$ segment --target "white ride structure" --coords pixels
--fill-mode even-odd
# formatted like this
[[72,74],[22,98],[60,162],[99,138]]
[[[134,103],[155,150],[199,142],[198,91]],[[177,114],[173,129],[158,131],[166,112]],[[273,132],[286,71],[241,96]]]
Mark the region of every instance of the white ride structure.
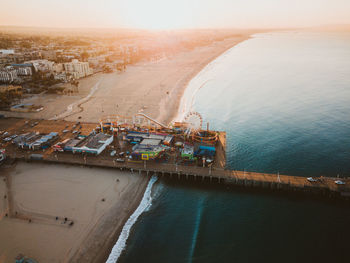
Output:
[[193,133],[195,133],[201,130],[202,128],[203,120],[201,115],[197,112],[192,111],[188,113],[187,114],[184,119],[184,123],[186,128],[185,133],[188,136]]

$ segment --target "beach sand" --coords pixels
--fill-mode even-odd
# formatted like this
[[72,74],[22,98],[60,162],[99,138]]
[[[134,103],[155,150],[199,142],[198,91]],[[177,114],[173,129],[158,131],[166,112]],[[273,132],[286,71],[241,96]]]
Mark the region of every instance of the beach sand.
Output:
[[[80,115],[82,121],[94,122],[98,122],[102,116],[119,114],[125,116],[131,116],[140,111],[154,118],[167,124],[174,118],[178,108],[180,100],[186,87],[188,82],[201,70],[214,59],[233,46],[249,38],[249,35],[242,35],[214,43],[209,46],[199,47],[189,51],[179,53],[171,57],[162,59],[161,61],[155,62],[140,63],[132,66],[128,66],[126,72],[105,74],[99,73],[89,77],[80,80],[79,94],[73,96],[61,95],[50,95],[38,96],[24,101],[27,102],[44,105],[44,110],[37,113],[22,113],[2,112],[9,116],[17,116],[33,118],[42,118],[47,119],[57,117],[76,121]],[[67,106],[71,106],[69,110],[67,112]]]
[[[0,262],[14,262],[14,258],[20,253],[35,259],[39,262],[103,262],[125,221],[138,205],[143,195],[148,179],[144,177],[128,173],[112,170],[73,166],[20,163],[8,173],[11,178],[11,186],[13,209],[12,214],[18,213],[16,218],[2,217],[0,221]],[[6,186],[1,175],[0,191],[1,203],[0,209],[4,210],[3,197],[6,193]],[[71,220],[75,221],[73,226],[67,226]],[[69,219],[64,225],[64,216]]]

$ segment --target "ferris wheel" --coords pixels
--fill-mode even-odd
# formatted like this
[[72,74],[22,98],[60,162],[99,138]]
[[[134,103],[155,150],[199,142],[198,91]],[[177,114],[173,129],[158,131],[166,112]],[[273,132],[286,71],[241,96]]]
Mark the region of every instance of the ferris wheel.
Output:
[[186,124],[187,131],[190,133],[195,132],[196,132],[202,129],[202,125],[203,121],[202,116],[197,112],[192,111],[188,113],[187,114],[184,119],[184,121]]

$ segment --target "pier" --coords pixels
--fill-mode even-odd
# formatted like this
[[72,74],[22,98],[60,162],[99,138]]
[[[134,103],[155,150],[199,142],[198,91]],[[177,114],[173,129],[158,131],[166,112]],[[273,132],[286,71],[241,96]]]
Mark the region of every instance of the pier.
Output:
[[[157,175],[158,177],[169,178],[176,180],[185,180],[195,181],[199,183],[204,182],[232,185],[245,188],[262,188],[262,189],[291,192],[308,193],[334,198],[338,198],[346,200],[350,200],[350,179],[346,178],[326,177],[320,176],[315,178],[318,180],[314,182],[309,181],[306,176],[292,176],[280,174],[273,174],[244,171],[240,171],[225,169],[226,163],[226,132],[219,132],[216,147],[215,161],[213,165],[203,167],[195,165],[187,165],[179,164],[174,161],[164,162],[148,161],[144,160],[140,161],[125,160],[125,162],[118,162],[107,153],[96,155],[83,154],[68,152],[54,152],[51,147],[43,150],[33,151],[18,149],[13,145],[7,144],[6,150],[8,158],[19,161],[28,161],[75,165],[94,167],[110,168],[134,173],[138,173],[143,176]],[[43,120],[35,127],[30,127],[39,131],[47,131],[61,130],[72,124],[64,121],[53,121]],[[0,120],[1,129],[10,124],[9,130],[24,130],[24,120],[11,118],[10,119]],[[81,130],[86,132],[97,126],[96,123],[84,123]],[[340,185],[335,183],[336,180],[340,180],[346,184]]]
[[337,178],[323,177],[319,177],[316,182],[309,182],[306,177],[298,176],[290,176],[286,175],[230,170],[222,169],[214,167],[212,168],[204,167],[184,166],[173,164],[137,163],[130,162],[126,164],[122,164],[108,160],[89,157],[86,159],[86,163],[82,161],[82,158],[68,158],[64,155],[57,158],[50,156],[50,158],[46,158],[42,160],[43,162],[54,163],[60,163],[74,165],[84,165],[92,167],[106,167],[124,171],[128,171],[132,173],[139,173],[140,175],[149,176],[155,175],[159,177],[170,178],[177,180],[191,180],[200,183],[204,181],[209,182],[222,184],[235,185],[240,187],[259,188],[292,192],[302,192],[349,200],[350,196],[349,179],[341,179],[347,184],[343,185],[338,185],[334,183]]

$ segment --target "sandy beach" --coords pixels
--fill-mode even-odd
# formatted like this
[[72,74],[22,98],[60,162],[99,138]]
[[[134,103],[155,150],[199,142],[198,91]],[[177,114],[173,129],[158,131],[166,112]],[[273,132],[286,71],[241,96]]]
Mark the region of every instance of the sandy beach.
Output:
[[125,116],[131,116],[140,111],[167,124],[173,119],[178,108],[180,100],[188,82],[204,67],[214,59],[233,46],[249,38],[249,35],[242,35],[234,38],[226,39],[208,46],[195,48],[195,49],[177,54],[172,57],[165,58],[157,62],[149,62],[128,66],[126,72],[105,74],[99,73],[84,79],[80,79],[79,93],[72,96],[64,95],[52,95],[36,96],[26,100],[23,102],[44,105],[44,110],[37,113],[24,113],[2,112],[9,116],[19,116],[23,117],[48,119],[57,117],[69,120],[77,120],[80,115],[82,121],[97,122],[100,120],[101,116],[118,114]]
[[[1,203],[0,210],[0,262],[14,262],[14,258],[21,253],[40,262],[102,262],[109,250],[124,222],[137,206],[141,199],[148,181],[147,178],[128,173],[117,172],[113,170],[85,168],[72,166],[18,163],[15,168],[7,172],[7,179],[11,180],[12,204],[12,217],[6,217],[4,212],[8,213],[7,205],[4,201],[4,195],[9,196],[5,186],[4,176],[1,176],[0,189]],[[68,226],[71,221],[75,222],[73,226]],[[64,223],[65,216],[69,220]]]

